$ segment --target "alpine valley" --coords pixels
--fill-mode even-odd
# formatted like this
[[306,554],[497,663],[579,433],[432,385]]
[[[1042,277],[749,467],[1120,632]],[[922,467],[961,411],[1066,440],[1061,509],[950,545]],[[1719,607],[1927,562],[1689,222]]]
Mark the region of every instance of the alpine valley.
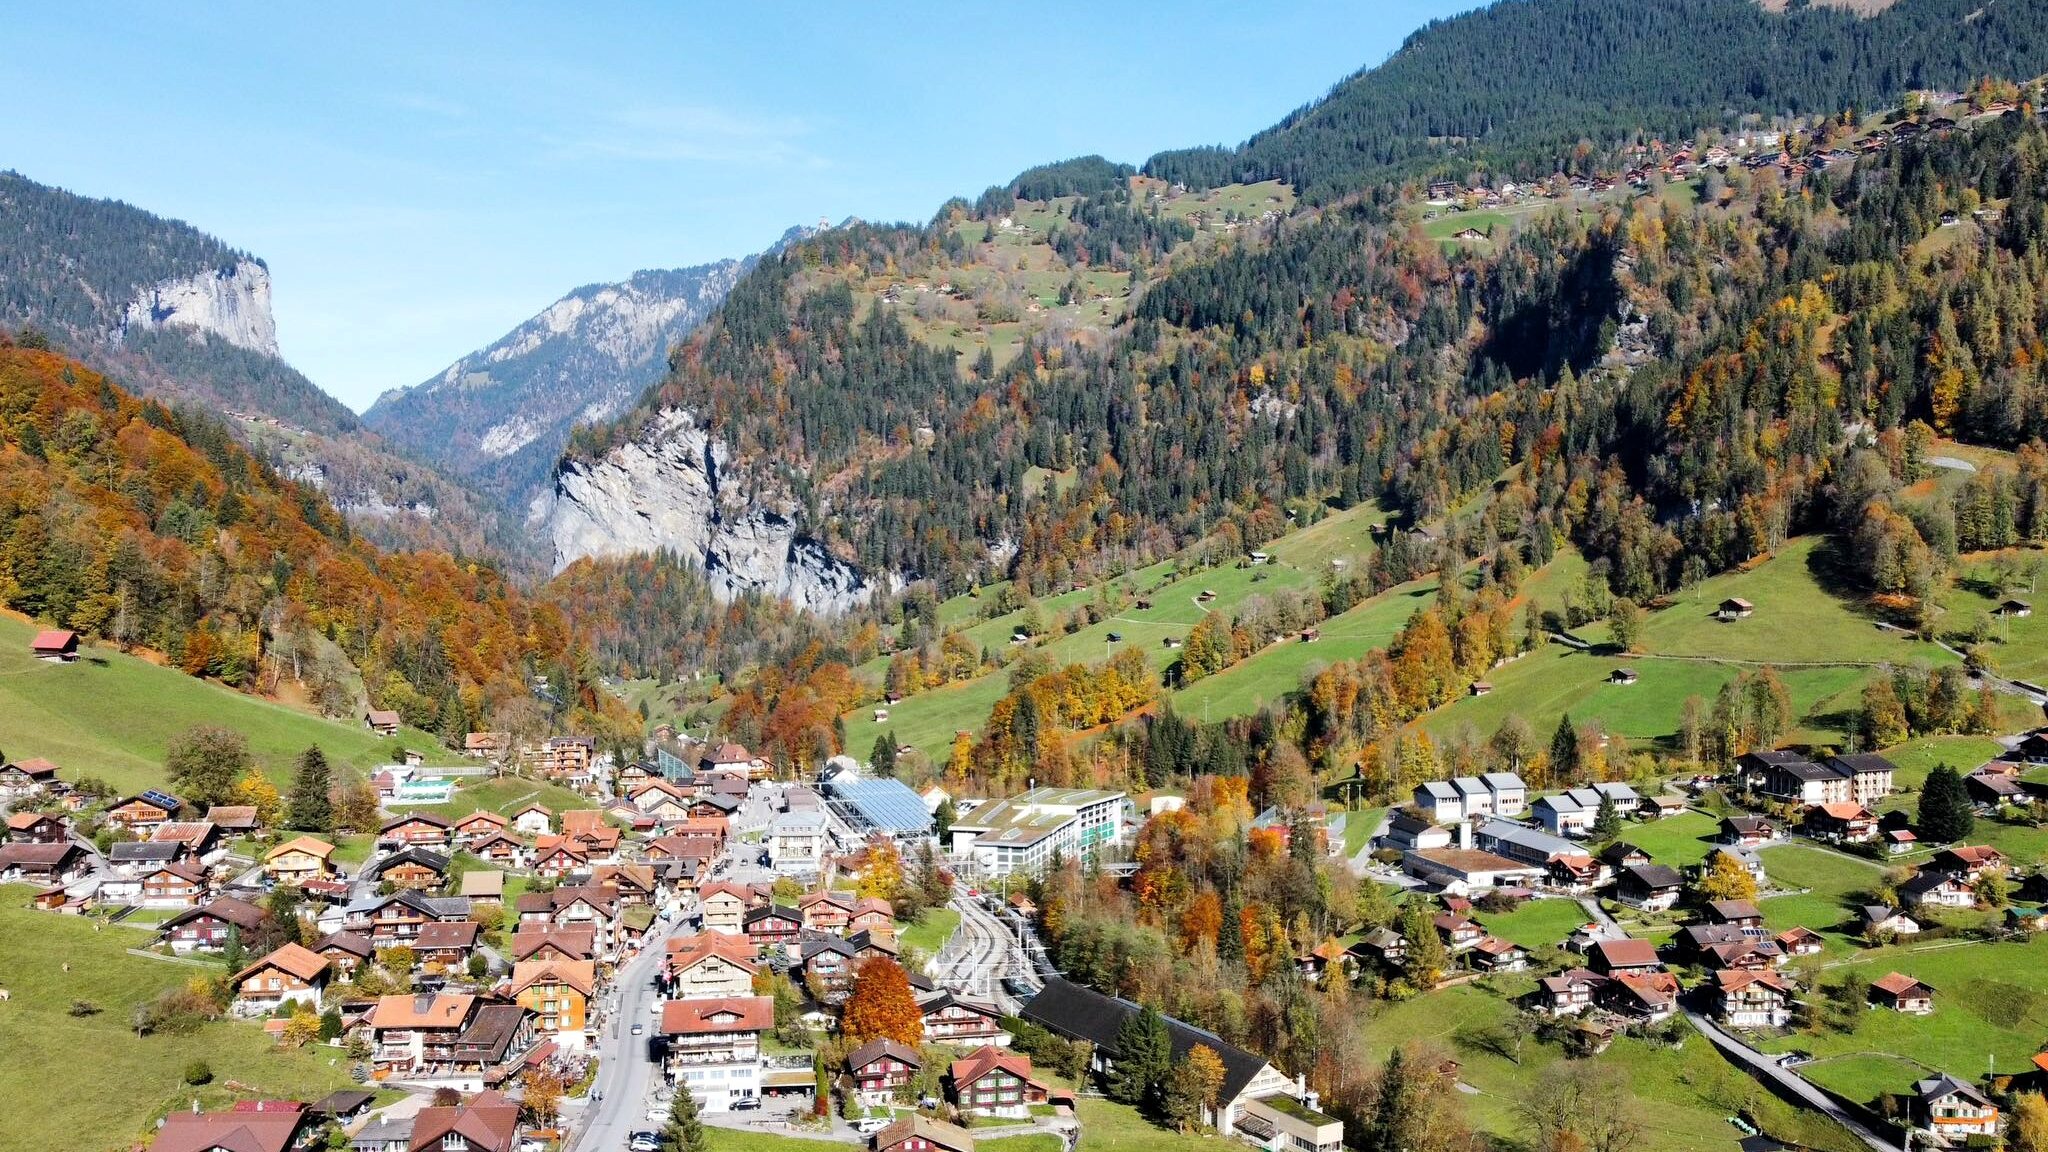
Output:
[[[2034,611],[2048,556],[2048,0],[1498,0],[1437,21],[1243,142],[1047,161],[909,220],[792,229],[761,253],[576,287],[498,339],[355,414],[283,359],[263,260],[148,211],[0,174],[0,1149],[724,1152],[1200,1152],[1584,1152],[2048,1150],[2048,615]],[[693,137],[547,149],[549,165],[698,151],[705,136],[791,133],[670,107]]]

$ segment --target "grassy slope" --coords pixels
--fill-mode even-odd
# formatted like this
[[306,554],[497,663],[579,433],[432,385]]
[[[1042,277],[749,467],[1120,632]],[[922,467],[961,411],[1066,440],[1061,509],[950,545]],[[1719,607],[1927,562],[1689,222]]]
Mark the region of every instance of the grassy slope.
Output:
[[[1886,1011],[1866,1012],[1853,1034],[1794,1035],[1765,1045],[1772,1050],[1806,1050],[1820,1058],[1803,1071],[1813,1081],[1857,1100],[1867,1100],[1884,1091],[1906,1091],[1913,1080],[1942,1070],[1972,1080],[1984,1070],[1987,1056],[2001,1073],[2026,1069],[2048,1026],[2048,936],[2022,943],[1998,944],[1943,942],[1920,948],[1886,948],[1869,953],[1846,968],[1865,981],[1898,970],[1935,988],[1935,1013],[1926,1017],[1912,1017]],[[1840,969],[1828,972],[1829,981],[1840,979]]]
[[[1586,653],[1552,645],[1489,674],[1493,694],[1453,702],[1424,720],[1430,731],[1446,735],[1469,723],[1484,734],[1517,713],[1539,733],[1551,732],[1566,712],[1579,721],[1599,720],[1612,731],[1635,740],[1666,741],[1675,733],[1686,698],[1696,695],[1707,701],[1748,667],[1767,662],[1789,664],[1840,662],[1841,666],[1779,667],[1779,674],[1791,695],[1798,724],[1793,739],[1840,744],[1863,687],[1879,662],[1953,663],[1955,659],[1935,646],[1879,630],[1848,601],[1827,590],[1825,561],[1814,538],[1801,538],[1751,569],[1712,578],[1671,606],[1647,617],[1638,654]],[[1758,605],[1751,619],[1724,624],[1712,618],[1714,606],[1728,596],[1740,596]],[[1624,686],[1605,683],[1607,674],[1623,663],[1637,670],[1639,683]],[[1579,636],[1597,643],[1607,639],[1604,623],[1580,629]]]
[[1565,937],[1587,920],[1584,910],[1572,899],[1536,899],[1527,901],[1513,911],[1501,914],[1480,912],[1476,917],[1490,933],[1529,949],[1550,948],[1559,945]]
[[[1845,1132],[1797,1112],[1757,1087],[1754,1081],[1722,1060],[1712,1047],[1693,1037],[1677,1052],[1625,1037],[1593,1061],[1613,1074],[1636,1097],[1632,1111],[1644,1126],[1643,1152],[1679,1152],[1729,1148],[1740,1135],[1725,1118],[1747,1108],[1776,1136],[1812,1147],[1848,1152],[1853,1145]],[[1515,1103],[1545,1065],[1560,1057],[1557,1050],[1531,1040],[1524,1045],[1519,1065],[1471,1039],[1474,1035],[1506,1019],[1516,1010],[1506,998],[1473,984],[1384,1007],[1375,1017],[1373,1029],[1389,1043],[1422,1039],[1448,1049],[1462,1062],[1461,1080],[1479,1091],[1463,1098],[1469,1120],[1481,1131],[1511,1139],[1523,1134]]]
[[1646,852],[1658,863],[1680,868],[1697,863],[1704,859],[1713,846],[1719,823],[1718,819],[1703,812],[1689,811],[1660,820],[1625,826],[1620,838]]
[[41,756],[59,764],[67,778],[93,773],[125,791],[163,784],[162,758],[170,740],[195,724],[217,724],[243,733],[266,774],[281,784],[288,779],[291,761],[308,745],[318,743],[332,761],[366,769],[394,761],[398,748],[437,749],[438,741],[420,732],[381,740],[359,725],[333,721],[243,694],[108,649],[92,648],[72,664],[47,664],[32,659],[26,650],[34,628],[13,618],[0,618],[0,748],[12,760]]
[[[0,1149],[107,1149],[128,1147],[154,1118],[173,1108],[225,1106],[235,1095],[220,1086],[233,1079],[260,1094],[311,1099],[351,1083],[337,1053],[274,1050],[257,1023],[214,1022],[189,1035],[137,1038],[128,1024],[134,1007],[208,969],[131,956],[122,949],[143,942],[143,934],[112,928],[96,933],[87,919],[35,912],[23,906],[32,889],[0,886],[0,979],[12,994],[0,1007],[0,1117]],[[182,1070],[195,1058],[208,1061],[215,1080],[195,1090],[182,1084]],[[91,1000],[101,1011],[85,1018],[68,1015],[73,1000]],[[86,1059],[90,1086],[80,1081],[78,1059]]]

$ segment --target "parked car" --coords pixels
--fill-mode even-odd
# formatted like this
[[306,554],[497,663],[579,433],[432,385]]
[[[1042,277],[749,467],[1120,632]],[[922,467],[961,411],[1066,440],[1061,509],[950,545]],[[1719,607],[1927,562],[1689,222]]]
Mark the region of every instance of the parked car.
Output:
[[631,1028],[631,1035],[636,1036],[640,1036],[644,1034],[645,1030],[645,1025],[636,1022]]
[[853,1124],[855,1131],[863,1135],[871,1135],[887,1127],[891,1121],[883,1117],[867,1116],[856,1120]]
[[631,1134],[628,1141],[629,1152],[658,1152],[660,1145],[659,1134],[647,1131],[639,1131]]
[[746,1111],[759,1110],[761,1103],[758,1097],[741,1097],[731,1101],[730,1110],[735,1111]]

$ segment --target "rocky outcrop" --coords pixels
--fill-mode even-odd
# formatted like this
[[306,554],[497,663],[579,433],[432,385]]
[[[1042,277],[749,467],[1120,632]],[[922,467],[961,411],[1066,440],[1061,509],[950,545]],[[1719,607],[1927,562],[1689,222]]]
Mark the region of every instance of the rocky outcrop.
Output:
[[213,269],[182,277],[163,280],[141,291],[124,309],[116,339],[135,330],[182,327],[217,336],[235,346],[275,357],[279,355],[271,299],[271,284],[267,269],[255,260],[243,259],[228,267]]
[[820,612],[839,612],[866,600],[875,586],[866,574],[831,555],[822,543],[799,532],[785,503],[761,492],[748,476],[734,472],[726,447],[685,411],[673,408],[661,410],[640,435],[596,461],[565,461],[551,490],[533,501],[532,522],[551,547],[556,572],[583,557],[602,557],[670,550],[699,563],[726,597],[755,589],[786,598],[797,606]]

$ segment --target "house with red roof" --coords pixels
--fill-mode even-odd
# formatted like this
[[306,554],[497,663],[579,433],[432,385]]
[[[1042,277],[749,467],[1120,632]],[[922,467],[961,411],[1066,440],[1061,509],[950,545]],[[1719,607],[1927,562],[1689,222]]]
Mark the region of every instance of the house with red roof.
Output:
[[689,1090],[709,1111],[728,1111],[733,1100],[758,1097],[760,1084],[760,1036],[774,1026],[774,999],[751,996],[670,1000],[663,1007],[661,1031],[668,1044],[663,1073],[672,1087]]
[[962,1114],[1016,1118],[1029,1117],[1031,1105],[1048,1103],[1049,1091],[1046,1085],[1033,1077],[1031,1061],[1028,1056],[990,1045],[982,1047],[967,1057],[953,1062],[947,1076],[948,1090]]
[[47,629],[38,632],[31,640],[31,652],[35,659],[54,662],[70,662],[77,658],[80,639],[74,631],[63,629]]

